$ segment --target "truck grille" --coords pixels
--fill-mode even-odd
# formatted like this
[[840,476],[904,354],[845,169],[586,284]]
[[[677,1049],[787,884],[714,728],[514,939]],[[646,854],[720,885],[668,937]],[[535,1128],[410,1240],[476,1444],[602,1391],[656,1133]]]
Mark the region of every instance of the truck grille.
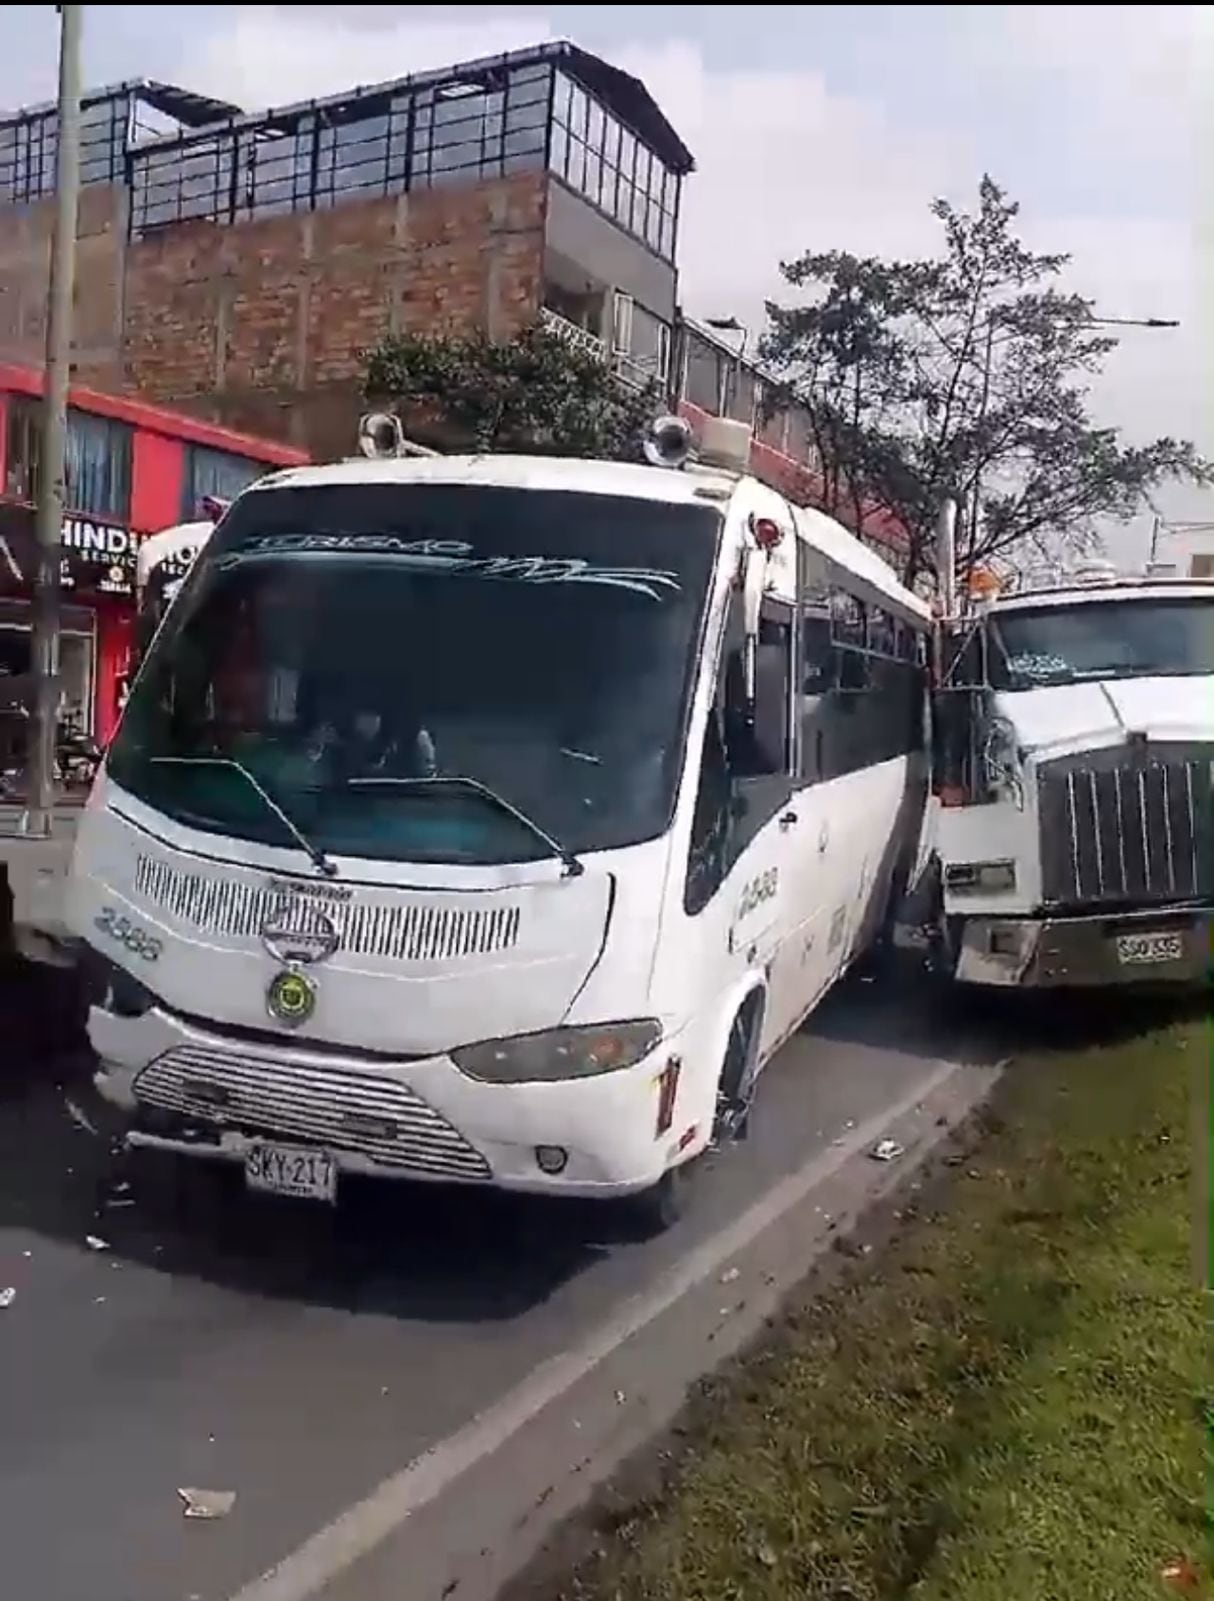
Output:
[[145,1069],[136,1080],[133,1093],[143,1105],[249,1135],[292,1136],[340,1151],[356,1152],[386,1167],[436,1178],[482,1180],[491,1177],[487,1162],[463,1137],[419,1096],[396,1081],[364,1071],[282,1063],[250,1053],[201,1045],[183,1045],[170,1050]]
[[[406,961],[435,961],[496,954],[509,950],[518,942],[521,918],[519,906],[471,907],[457,904],[455,897],[385,903],[325,900],[317,907],[337,930],[339,951]],[[294,907],[294,916],[306,927],[309,902],[262,885],[185,871],[161,859],[142,853],[136,861],[135,890],[143,899],[208,934],[256,939],[267,922]]]
[[1214,748],[1209,745],[1144,746],[1140,755],[1123,746],[1047,763],[1039,771],[1040,830],[1044,901],[1051,905],[1075,906],[1097,904],[1140,906],[1207,899],[1214,895]]

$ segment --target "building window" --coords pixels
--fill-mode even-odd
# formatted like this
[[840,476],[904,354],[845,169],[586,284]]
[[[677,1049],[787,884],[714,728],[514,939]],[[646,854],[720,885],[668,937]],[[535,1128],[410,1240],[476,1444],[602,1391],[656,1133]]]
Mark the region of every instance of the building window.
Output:
[[200,516],[200,503],[206,496],[225,501],[233,499],[268,470],[265,466],[239,454],[195,445],[187,447],[181,513],[183,521],[192,521]]
[[665,260],[674,260],[679,178],[593,97],[563,73],[556,74],[550,154],[550,167],[561,179],[626,230],[636,235]]
[[627,351],[630,362],[644,380],[653,381],[664,388],[669,378],[670,350],[670,330],[667,324],[643,307],[633,303],[630,318],[629,341]]
[[236,127],[204,131],[131,154],[132,236],[193,217],[228,223],[264,215],[326,209],[347,199],[543,170],[552,68],[540,64],[515,68],[496,67],[424,88],[384,91]]
[[4,494],[8,498],[31,504],[37,500],[41,438],[41,406],[33,400],[10,394],[7,403]]
[[[0,125],[0,204],[24,204],[55,193],[58,127],[57,113],[52,110],[20,116]],[[80,146],[80,182],[84,185],[122,180],[128,122],[131,114],[129,95],[124,94],[84,103],[81,109]]]
[[[128,425],[70,408],[67,420],[65,475],[65,511],[120,524],[128,521],[130,502],[132,431]],[[5,470],[5,496],[32,504],[38,500],[41,469],[42,402],[27,397],[9,396],[6,435]]]
[[132,431],[128,425],[72,409],[68,413],[66,448],[66,510],[118,523],[128,522],[130,506]]

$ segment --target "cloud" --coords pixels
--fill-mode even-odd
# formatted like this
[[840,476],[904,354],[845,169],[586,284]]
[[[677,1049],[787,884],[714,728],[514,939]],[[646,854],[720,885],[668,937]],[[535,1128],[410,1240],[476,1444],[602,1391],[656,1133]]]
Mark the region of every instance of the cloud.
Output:
[[697,168],[684,193],[680,257],[682,293],[689,310],[733,317],[761,328],[764,300],[781,292],[778,263],[812,248],[844,247],[861,253],[912,254],[931,248],[936,233],[927,208],[932,195],[974,171],[962,151],[931,135],[910,143],[902,141],[879,102],[832,93],[822,74],[805,70],[711,70],[694,43],[674,40],[660,49],[628,47],[617,54],[620,64],[644,79],[696,156]]
[[249,6],[231,8],[228,24],[206,38],[201,50],[192,51],[187,71],[190,85],[253,109],[323,96],[533,44],[553,37],[550,22],[542,13],[499,12],[468,18],[412,18],[410,8],[367,6],[338,9],[325,6]]
[[[1210,321],[1198,266],[1198,229],[1214,231],[1198,162],[1209,115],[1198,81],[1214,42],[1214,8],[1203,6],[1012,6],[787,8],[787,30],[762,35],[742,65],[711,53],[715,9],[673,8],[665,39],[650,14],[647,39],[595,40],[594,48],[643,78],[697,157],[697,171],[685,189],[680,258],[682,297],[693,313],[734,316],[759,331],[764,299],[781,291],[778,261],[814,247],[908,256],[932,250],[939,236],[927,206],[937,193],[967,204],[987,167],[1023,201],[1023,229],[1034,247],[1072,252],[1071,282],[1109,315],[1179,317],[1179,333],[1127,330],[1093,396],[1100,415],[1141,439],[1166,431],[1193,437],[1214,455]],[[254,107],[300,100],[537,42],[555,35],[554,18],[542,6],[517,7],[269,6],[179,8],[184,31],[150,39],[135,31],[131,7],[106,8],[124,62],[106,76],[161,75]],[[596,26],[626,30],[636,7],[603,8]],[[1195,515],[1192,496],[1169,496],[1172,515]]]

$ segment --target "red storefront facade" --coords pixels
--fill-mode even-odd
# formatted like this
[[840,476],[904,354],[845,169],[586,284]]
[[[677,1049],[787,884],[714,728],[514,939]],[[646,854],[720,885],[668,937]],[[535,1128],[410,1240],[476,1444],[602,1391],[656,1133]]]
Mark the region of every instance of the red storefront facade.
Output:
[[[69,396],[66,505],[61,572],[61,663],[67,715],[104,744],[117,722],[122,685],[128,671],[133,638],[135,558],[141,538],[199,515],[199,503],[208,496],[227,500],[266,471],[307,461],[306,454],[292,447],[242,434],[136,401],[74,386]],[[28,673],[32,588],[36,554],[34,508],[38,487],[43,373],[0,362],[0,675]]]

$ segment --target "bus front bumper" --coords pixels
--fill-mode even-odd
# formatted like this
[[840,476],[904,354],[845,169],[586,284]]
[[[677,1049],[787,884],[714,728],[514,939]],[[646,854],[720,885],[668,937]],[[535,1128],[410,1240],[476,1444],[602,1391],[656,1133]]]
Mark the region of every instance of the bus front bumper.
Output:
[[1178,911],[1157,909],[1116,915],[1105,912],[1063,917],[1011,918],[969,917],[961,921],[954,976],[959,982],[999,987],[1188,986],[1206,982],[1211,974],[1211,937],[1214,932],[1214,909],[1190,908]]
[[678,1125],[659,1128],[663,1072],[675,1047],[670,1039],[633,1068],[572,1082],[496,1085],[470,1080],[446,1057],[395,1062],[287,1041],[262,1043],[236,1038],[156,1008],[137,1018],[120,1017],[94,1005],[89,1014],[89,1039],[100,1062],[93,1086],[107,1109],[106,1123],[132,1147],[158,1149],[215,1161],[246,1163],[251,1151],[268,1144],[325,1150],[341,1175],[486,1185],[527,1192],[599,1197],[637,1193],[656,1183],[668,1166],[694,1152],[690,1141],[677,1145]]

